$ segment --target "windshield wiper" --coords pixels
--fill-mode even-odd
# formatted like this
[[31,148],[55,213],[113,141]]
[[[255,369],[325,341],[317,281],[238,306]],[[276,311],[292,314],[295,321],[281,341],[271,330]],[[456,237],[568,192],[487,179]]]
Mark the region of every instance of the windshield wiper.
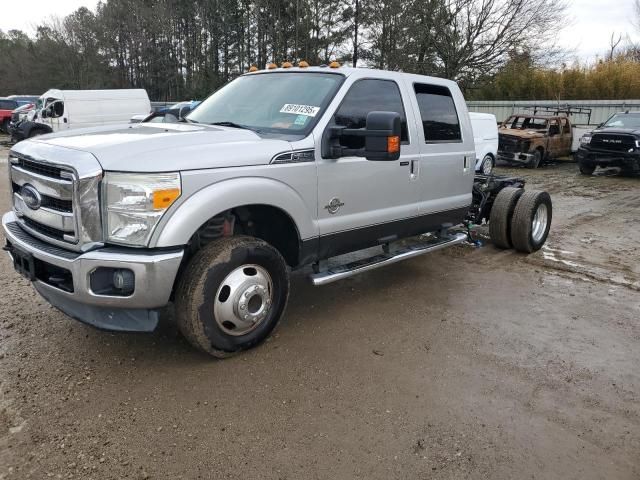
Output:
[[214,125],[223,126],[241,129],[245,129],[249,130],[256,131],[256,130],[248,126],[240,124],[230,121],[221,121],[217,122],[213,122],[209,125]]

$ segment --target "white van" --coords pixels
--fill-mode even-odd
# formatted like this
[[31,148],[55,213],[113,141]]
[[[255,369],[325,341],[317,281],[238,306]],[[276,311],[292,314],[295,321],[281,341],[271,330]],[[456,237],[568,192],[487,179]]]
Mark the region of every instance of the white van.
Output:
[[51,89],[44,93],[37,101],[36,108],[29,116],[27,121],[22,123],[16,136],[20,139],[28,138],[38,135],[66,130],[124,123],[128,123],[132,116],[138,114],[148,115],[151,111],[151,105],[146,90],[142,89],[86,90],[63,90]]
[[475,167],[476,171],[487,175],[492,172],[496,162],[498,147],[498,124],[494,115],[483,113],[469,112],[474,138],[476,158],[476,163]]

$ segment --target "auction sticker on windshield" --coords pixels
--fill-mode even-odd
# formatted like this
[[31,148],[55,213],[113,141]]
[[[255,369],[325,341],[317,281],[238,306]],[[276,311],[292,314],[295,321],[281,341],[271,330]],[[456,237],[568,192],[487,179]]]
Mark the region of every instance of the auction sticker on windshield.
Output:
[[280,113],[287,113],[299,115],[303,115],[311,117],[315,117],[320,110],[320,107],[304,105],[292,104],[286,104],[281,108]]

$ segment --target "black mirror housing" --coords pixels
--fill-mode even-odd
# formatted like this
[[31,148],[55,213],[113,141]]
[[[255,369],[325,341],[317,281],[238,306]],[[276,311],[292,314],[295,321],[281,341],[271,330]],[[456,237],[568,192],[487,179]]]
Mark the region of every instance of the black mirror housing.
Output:
[[400,114],[396,112],[380,111],[373,111],[368,113],[366,120],[365,147],[365,159],[375,161],[390,161],[399,159],[400,153],[401,119]]
[[[322,157],[335,159],[345,156],[359,156],[374,161],[387,161],[400,159],[401,129],[401,118],[399,113],[386,111],[372,111],[367,114],[365,128],[353,129],[338,125],[332,125],[325,129],[322,139]],[[356,137],[364,137],[364,148],[348,148],[340,145],[340,138],[349,136]]]

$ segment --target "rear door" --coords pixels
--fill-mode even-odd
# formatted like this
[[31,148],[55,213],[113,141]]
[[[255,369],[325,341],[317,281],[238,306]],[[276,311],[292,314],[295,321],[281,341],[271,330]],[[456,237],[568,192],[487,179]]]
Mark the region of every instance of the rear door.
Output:
[[[317,148],[316,152],[318,175],[318,223],[321,237],[320,244],[321,256],[327,256],[363,247],[389,236],[402,236],[402,231],[418,213],[417,203],[419,198],[417,182],[411,172],[412,162],[420,158],[416,140],[410,137],[410,131],[415,133],[414,126],[407,125],[407,119],[411,117],[407,98],[402,93],[399,85],[394,79],[377,78],[349,79],[345,85],[346,93],[327,125],[341,125],[351,128],[365,128],[367,114],[372,111],[390,111],[400,113],[402,120],[401,153],[399,161],[371,161],[359,156],[346,156],[336,159],[321,158],[320,136],[316,140]],[[364,148],[364,137],[341,137],[341,146],[349,148]]]
[[471,194],[475,168],[475,156],[473,134],[463,97],[458,88],[452,89],[447,86],[422,82],[414,82],[412,88],[418,126],[418,142],[420,146],[420,173],[419,177],[420,199],[420,214],[424,217],[425,225],[431,225],[443,218],[457,218],[461,221],[472,200]]

